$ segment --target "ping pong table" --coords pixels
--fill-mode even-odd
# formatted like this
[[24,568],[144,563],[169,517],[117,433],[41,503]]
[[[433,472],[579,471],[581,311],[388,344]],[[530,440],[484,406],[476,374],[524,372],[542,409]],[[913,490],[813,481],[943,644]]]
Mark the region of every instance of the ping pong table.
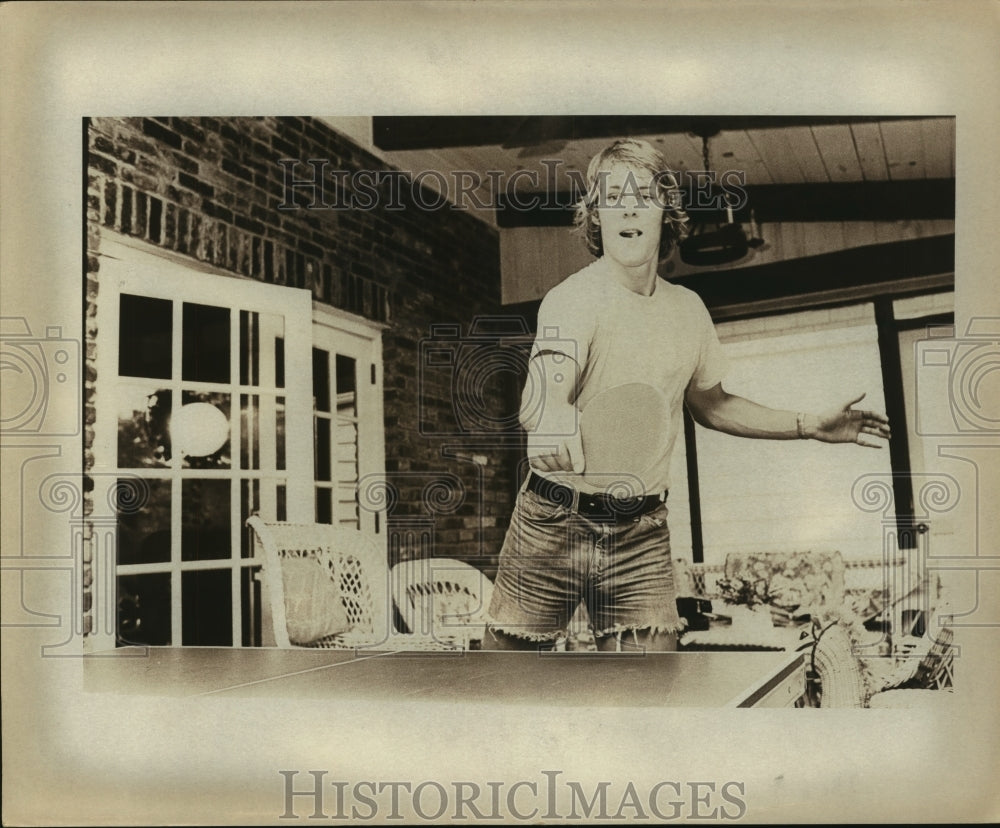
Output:
[[503,705],[555,703],[572,706],[661,707],[792,707],[805,691],[805,668],[802,654],[794,652],[545,653],[477,651],[434,652],[185,647],[181,648],[123,648],[84,659],[84,691],[186,696],[217,695],[229,697],[284,697],[317,699],[396,700]]

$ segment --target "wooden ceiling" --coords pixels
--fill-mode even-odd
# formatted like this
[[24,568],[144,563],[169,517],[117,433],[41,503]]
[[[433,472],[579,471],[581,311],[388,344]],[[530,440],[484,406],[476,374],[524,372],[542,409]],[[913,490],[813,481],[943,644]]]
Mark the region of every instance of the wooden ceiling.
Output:
[[708,132],[712,168],[744,170],[749,184],[900,180],[916,178],[945,178],[954,176],[954,119],[942,117],[923,118],[891,117],[709,117],[703,116],[637,117],[403,117],[374,117],[371,131],[374,145],[403,159],[445,160],[453,168],[504,170],[508,175],[519,169],[545,170],[540,164],[542,158],[559,159],[567,169],[585,170],[590,158],[614,137],[638,136],[655,144],[671,166],[680,171],[703,170],[701,134]]
[[[473,192],[479,203],[497,203],[498,189],[520,193],[560,193],[569,198],[592,156],[616,137],[636,136],[655,144],[686,185],[689,173],[704,170],[702,135],[708,134],[710,168],[715,172],[738,171],[750,188],[769,188],[786,203],[795,185],[852,185],[835,190],[802,189],[797,200],[805,206],[836,198],[841,204],[838,220],[850,219],[853,203],[860,218],[871,218],[873,202],[885,203],[877,218],[888,220],[899,217],[943,218],[954,215],[955,118],[945,117],[668,116],[566,116],[438,117],[394,116],[371,119],[371,142],[378,153],[395,166],[415,174],[428,169],[442,173],[453,191],[456,171],[471,171],[483,184],[470,190],[466,200],[471,202]],[[535,221],[523,214],[510,220],[522,224]],[[439,190],[441,179],[435,176],[424,180]],[[758,191],[758,204],[768,199],[767,189]],[[826,214],[813,216],[811,220],[830,220]],[[790,216],[771,216],[769,220],[790,220]],[[480,209],[482,219],[493,221]]]
[[[736,219],[765,242],[742,259],[710,267],[696,266],[674,257],[664,268],[669,277],[703,292],[714,313],[725,314],[737,298],[740,314],[749,306],[739,290],[752,271],[753,290],[770,298],[767,313],[784,306],[789,294],[808,288],[834,302],[891,284],[894,291],[937,289],[954,277],[954,251],[956,121],[954,117],[868,116],[779,116],[496,116],[329,118],[325,120],[413,179],[430,170],[421,180],[481,220],[499,228],[505,304],[533,301],[589,257],[576,238],[554,228],[570,224],[577,187],[591,158],[616,137],[640,137],[655,145],[688,186],[691,173],[704,171],[703,136],[708,135],[710,169],[718,174],[736,170],[746,183],[747,206],[735,211]],[[693,224],[718,220],[711,210],[692,209],[689,192],[688,209]]]

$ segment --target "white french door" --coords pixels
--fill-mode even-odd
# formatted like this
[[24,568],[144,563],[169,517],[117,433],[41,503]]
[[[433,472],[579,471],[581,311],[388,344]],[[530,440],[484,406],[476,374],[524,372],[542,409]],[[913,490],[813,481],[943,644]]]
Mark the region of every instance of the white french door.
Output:
[[98,307],[96,408],[94,464],[95,495],[116,504],[117,544],[114,572],[115,595],[98,598],[117,602],[115,644],[237,646],[257,641],[259,586],[244,524],[249,514],[258,513],[266,519],[311,522],[314,518],[311,363],[312,349],[312,301],[310,292],[205,272],[125,244],[103,240]]

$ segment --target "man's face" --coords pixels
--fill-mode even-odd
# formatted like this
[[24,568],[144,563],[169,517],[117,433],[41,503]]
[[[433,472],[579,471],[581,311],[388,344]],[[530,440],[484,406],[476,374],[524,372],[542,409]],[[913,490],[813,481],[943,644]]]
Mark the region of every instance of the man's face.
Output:
[[599,191],[597,213],[605,255],[625,267],[636,267],[657,261],[663,220],[663,211],[654,189],[654,175],[647,170],[616,161],[609,167],[599,172]]

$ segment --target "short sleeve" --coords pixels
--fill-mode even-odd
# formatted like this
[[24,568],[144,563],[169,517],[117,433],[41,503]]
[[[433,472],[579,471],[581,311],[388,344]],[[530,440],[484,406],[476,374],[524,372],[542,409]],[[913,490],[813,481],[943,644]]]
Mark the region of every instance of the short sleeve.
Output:
[[712,319],[700,298],[694,297],[698,307],[697,317],[699,349],[699,359],[691,381],[692,386],[700,390],[709,389],[722,382],[728,374],[728,360],[722,348]]
[[587,363],[596,320],[592,302],[587,302],[583,292],[574,290],[564,281],[549,291],[543,299],[538,312],[536,335],[530,356],[546,352],[562,353],[574,359],[582,371]]

